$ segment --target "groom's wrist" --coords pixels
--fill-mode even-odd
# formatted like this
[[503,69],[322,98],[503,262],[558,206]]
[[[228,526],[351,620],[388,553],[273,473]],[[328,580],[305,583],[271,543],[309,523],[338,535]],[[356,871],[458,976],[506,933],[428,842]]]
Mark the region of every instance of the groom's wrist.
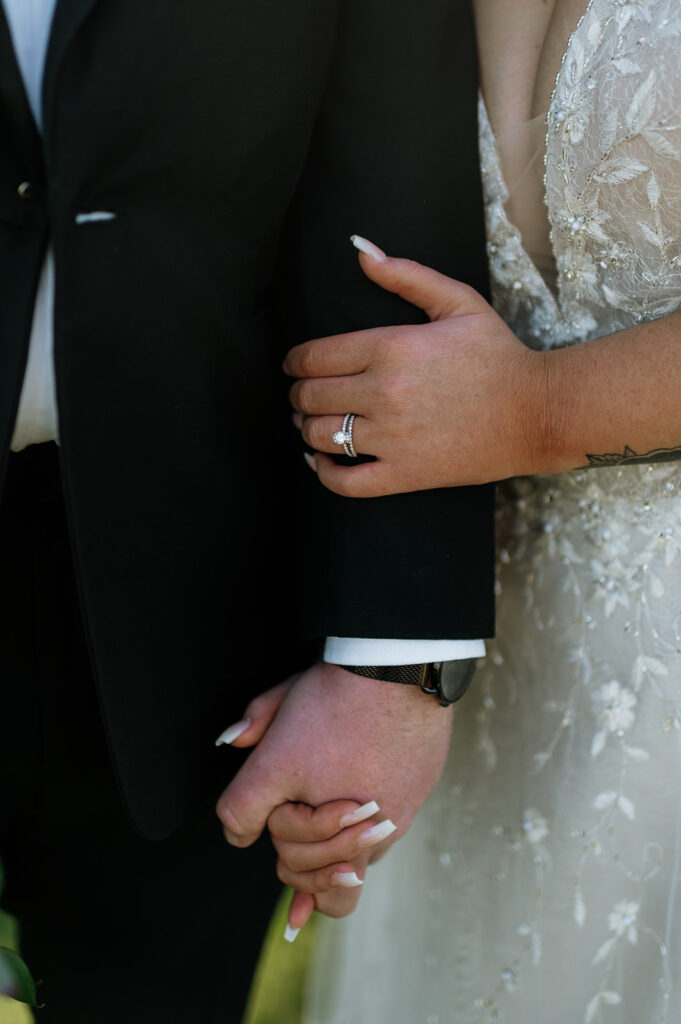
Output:
[[461,698],[467,690],[474,675],[477,659],[485,656],[485,646],[482,640],[455,641],[349,638],[329,637],[326,642],[324,661],[338,666],[355,675],[384,682],[418,686],[424,693],[435,697],[445,706]]
[[331,699],[347,703],[360,709],[372,708],[379,715],[385,708],[394,708],[397,714],[404,714],[407,720],[415,724],[438,723],[443,715],[443,709],[435,697],[425,695],[418,686],[408,685],[397,685],[391,682],[357,675],[344,666],[340,666],[323,662],[319,666],[326,691]]
[[477,667],[477,659],[446,661],[398,666],[342,666],[346,671],[370,679],[410,686],[416,686],[425,694],[436,698],[442,706],[447,707],[462,698],[469,688]]

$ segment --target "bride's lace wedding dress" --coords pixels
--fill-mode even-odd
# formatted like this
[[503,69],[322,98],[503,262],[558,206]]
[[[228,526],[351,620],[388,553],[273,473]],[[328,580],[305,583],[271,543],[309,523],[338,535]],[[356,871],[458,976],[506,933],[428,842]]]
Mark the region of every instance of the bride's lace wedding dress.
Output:
[[[358,912],[347,921],[325,923],[308,1009],[308,1024],[678,1024],[681,1019],[681,461],[635,464],[636,453],[622,451],[599,459],[606,467],[514,481],[501,489],[499,508],[498,636],[468,695],[457,709],[451,755],[441,784],[409,833],[370,874]],[[525,342],[537,348],[575,344],[681,309],[681,3],[677,0],[592,0],[569,42],[547,117],[545,199],[549,214],[554,274],[540,273],[511,217],[498,148],[482,106],[481,146],[495,307]]]

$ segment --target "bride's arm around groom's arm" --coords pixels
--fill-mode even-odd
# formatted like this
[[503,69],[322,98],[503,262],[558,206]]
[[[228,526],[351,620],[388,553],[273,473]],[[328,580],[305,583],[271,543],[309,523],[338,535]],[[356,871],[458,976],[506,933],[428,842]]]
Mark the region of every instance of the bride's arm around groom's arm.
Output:
[[[336,59],[282,245],[288,334],[281,351],[310,337],[423,318],[417,311],[367,281],[348,249],[348,236],[362,225],[485,289],[487,273],[477,150],[475,45],[468,3],[445,0],[423,0],[416,18],[411,0],[349,0],[341,5]],[[487,487],[404,495],[367,502],[349,501],[328,491],[310,473],[306,501],[306,587],[302,599],[307,630],[313,636],[431,640],[471,639],[490,635],[493,628],[493,488]],[[449,739],[451,712],[415,688],[363,678],[324,663],[304,673],[290,688],[274,722],[218,805],[230,842],[243,846],[257,838],[273,808],[289,800],[315,805],[339,798],[380,803],[380,818],[392,818],[398,830],[379,847],[402,835],[441,771]],[[332,887],[317,902],[329,914],[345,913],[354,906],[357,891]],[[371,850],[352,862],[361,870]]]
[[[677,312],[570,347],[537,351],[525,346],[478,292],[462,283],[412,261],[392,258],[359,240],[366,250],[359,259],[371,280],[424,310],[432,322],[424,326],[360,332],[340,338],[321,339],[298,347],[287,358],[287,371],[298,379],[292,389],[293,405],[299,410],[297,421],[307,442],[319,451],[315,458],[318,476],[328,488],[363,499],[412,489],[456,487],[517,476],[563,472],[583,468],[666,462],[681,459],[681,409],[678,398],[681,387],[681,313]],[[376,457],[376,461],[352,467],[336,465],[324,452],[329,450],[319,424],[333,423],[337,393],[359,410],[354,432],[356,446]],[[381,411],[365,420],[363,414],[368,409]]]

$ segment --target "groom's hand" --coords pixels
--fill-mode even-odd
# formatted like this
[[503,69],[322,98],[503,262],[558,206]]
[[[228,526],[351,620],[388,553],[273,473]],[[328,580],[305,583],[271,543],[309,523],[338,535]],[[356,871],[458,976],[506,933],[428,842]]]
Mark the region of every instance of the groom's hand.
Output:
[[[262,739],[218,802],[217,810],[229,843],[246,848],[261,835],[273,810],[289,801],[316,807],[334,800],[350,800],[363,805],[375,800],[381,807],[380,819],[391,819],[397,827],[390,837],[368,848],[356,847],[357,856],[342,858],[361,874],[368,863],[406,832],[413,817],[439,779],[447,753],[452,726],[452,709],[441,707],[435,698],[423,694],[419,688],[361,678],[336,666],[322,663],[306,671],[292,683],[275,717]],[[316,908],[331,916],[342,916],[354,910],[359,890],[335,886],[331,872],[329,876],[329,891],[316,895]],[[279,874],[286,883],[292,881],[291,867],[280,860]],[[365,826],[354,826],[359,838]]]

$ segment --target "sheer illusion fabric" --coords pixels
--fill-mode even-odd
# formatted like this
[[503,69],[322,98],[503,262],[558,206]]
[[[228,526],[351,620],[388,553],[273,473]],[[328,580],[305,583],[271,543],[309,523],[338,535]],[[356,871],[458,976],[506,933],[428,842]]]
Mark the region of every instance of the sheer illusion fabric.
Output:
[[[371,872],[358,912],[347,921],[325,923],[306,1016],[308,1024],[368,1021],[404,1024],[675,1024],[681,1012],[681,463],[632,464],[508,482],[499,491],[498,638],[456,717],[450,758],[442,782],[406,837]],[[681,309],[681,6],[677,0],[591,0],[568,45],[538,144],[536,122],[496,142],[481,100],[481,151],[495,307],[525,342],[536,349],[575,344]]]

